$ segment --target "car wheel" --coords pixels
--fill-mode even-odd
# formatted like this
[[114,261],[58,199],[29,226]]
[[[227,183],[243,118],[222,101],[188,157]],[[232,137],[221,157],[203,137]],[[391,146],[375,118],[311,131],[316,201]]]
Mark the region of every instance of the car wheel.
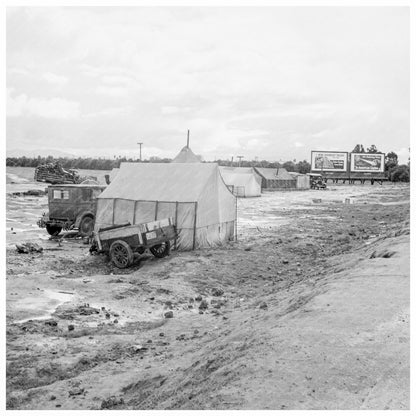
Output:
[[62,227],[54,225],[46,225],[46,229],[48,233],[52,236],[56,236],[61,232],[62,228]]
[[79,234],[84,237],[85,236],[89,236],[92,234],[94,227],[94,221],[93,217],[89,216],[85,216],[81,221],[79,225]]

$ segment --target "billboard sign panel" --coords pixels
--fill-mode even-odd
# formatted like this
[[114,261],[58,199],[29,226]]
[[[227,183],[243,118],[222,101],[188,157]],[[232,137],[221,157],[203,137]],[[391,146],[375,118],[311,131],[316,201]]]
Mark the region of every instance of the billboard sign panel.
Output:
[[384,173],[384,159],[385,155],[380,153],[351,153],[351,172],[363,172]]
[[311,151],[311,171],[323,171],[346,172],[347,170],[348,152],[341,152],[319,151]]

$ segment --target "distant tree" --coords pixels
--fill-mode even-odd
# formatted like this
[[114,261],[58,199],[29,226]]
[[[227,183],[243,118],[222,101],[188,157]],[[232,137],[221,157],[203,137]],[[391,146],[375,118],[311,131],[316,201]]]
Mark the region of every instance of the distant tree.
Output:
[[398,164],[398,156],[395,152],[391,151],[392,152],[387,153],[386,157],[385,162],[386,165],[395,166]]
[[410,180],[410,170],[409,166],[405,165],[398,165],[391,170],[390,176],[390,180],[393,182],[409,182]]
[[362,144],[357,144],[352,151],[352,153],[365,153],[364,148]]
[[253,165],[257,167],[268,168],[275,168],[277,169],[281,167],[281,165],[277,162],[270,162],[266,160],[262,160],[255,163],[257,164]]
[[299,161],[296,166],[297,173],[298,172],[302,174],[310,173],[311,167],[310,163],[305,160],[303,161]]
[[390,181],[391,179],[391,173],[394,168],[398,165],[398,157],[396,153],[391,151],[391,152],[388,153],[385,158],[385,172],[386,174]]
[[380,153],[377,149],[377,148],[373,143],[368,149],[367,147],[367,152],[370,153]]
[[288,171],[289,172],[296,172],[296,166],[292,161],[288,161],[284,163],[283,163],[282,167]]

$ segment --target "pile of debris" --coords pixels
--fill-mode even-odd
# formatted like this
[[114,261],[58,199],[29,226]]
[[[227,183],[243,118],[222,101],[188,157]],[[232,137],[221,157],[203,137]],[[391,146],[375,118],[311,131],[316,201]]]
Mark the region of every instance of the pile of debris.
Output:
[[72,169],[65,169],[57,162],[53,163],[49,163],[36,167],[34,177],[35,181],[51,183],[52,184],[77,184],[81,183],[87,179],[97,180],[97,177],[81,177],[76,170]]
[[16,246],[18,253],[28,253],[39,252],[39,253],[43,252],[43,247],[42,247],[36,243],[26,242],[27,243],[20,244],[16,244]]

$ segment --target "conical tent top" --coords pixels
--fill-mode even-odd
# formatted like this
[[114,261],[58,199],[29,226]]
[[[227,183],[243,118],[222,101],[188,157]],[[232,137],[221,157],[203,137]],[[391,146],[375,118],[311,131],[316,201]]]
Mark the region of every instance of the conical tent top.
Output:
[[172,161],[172,163],[201,163],[201,161],[200,157],[199,157],[193,153],[191,149],[187,146],[186,146],[182,148],[182,149],[179,153]]

